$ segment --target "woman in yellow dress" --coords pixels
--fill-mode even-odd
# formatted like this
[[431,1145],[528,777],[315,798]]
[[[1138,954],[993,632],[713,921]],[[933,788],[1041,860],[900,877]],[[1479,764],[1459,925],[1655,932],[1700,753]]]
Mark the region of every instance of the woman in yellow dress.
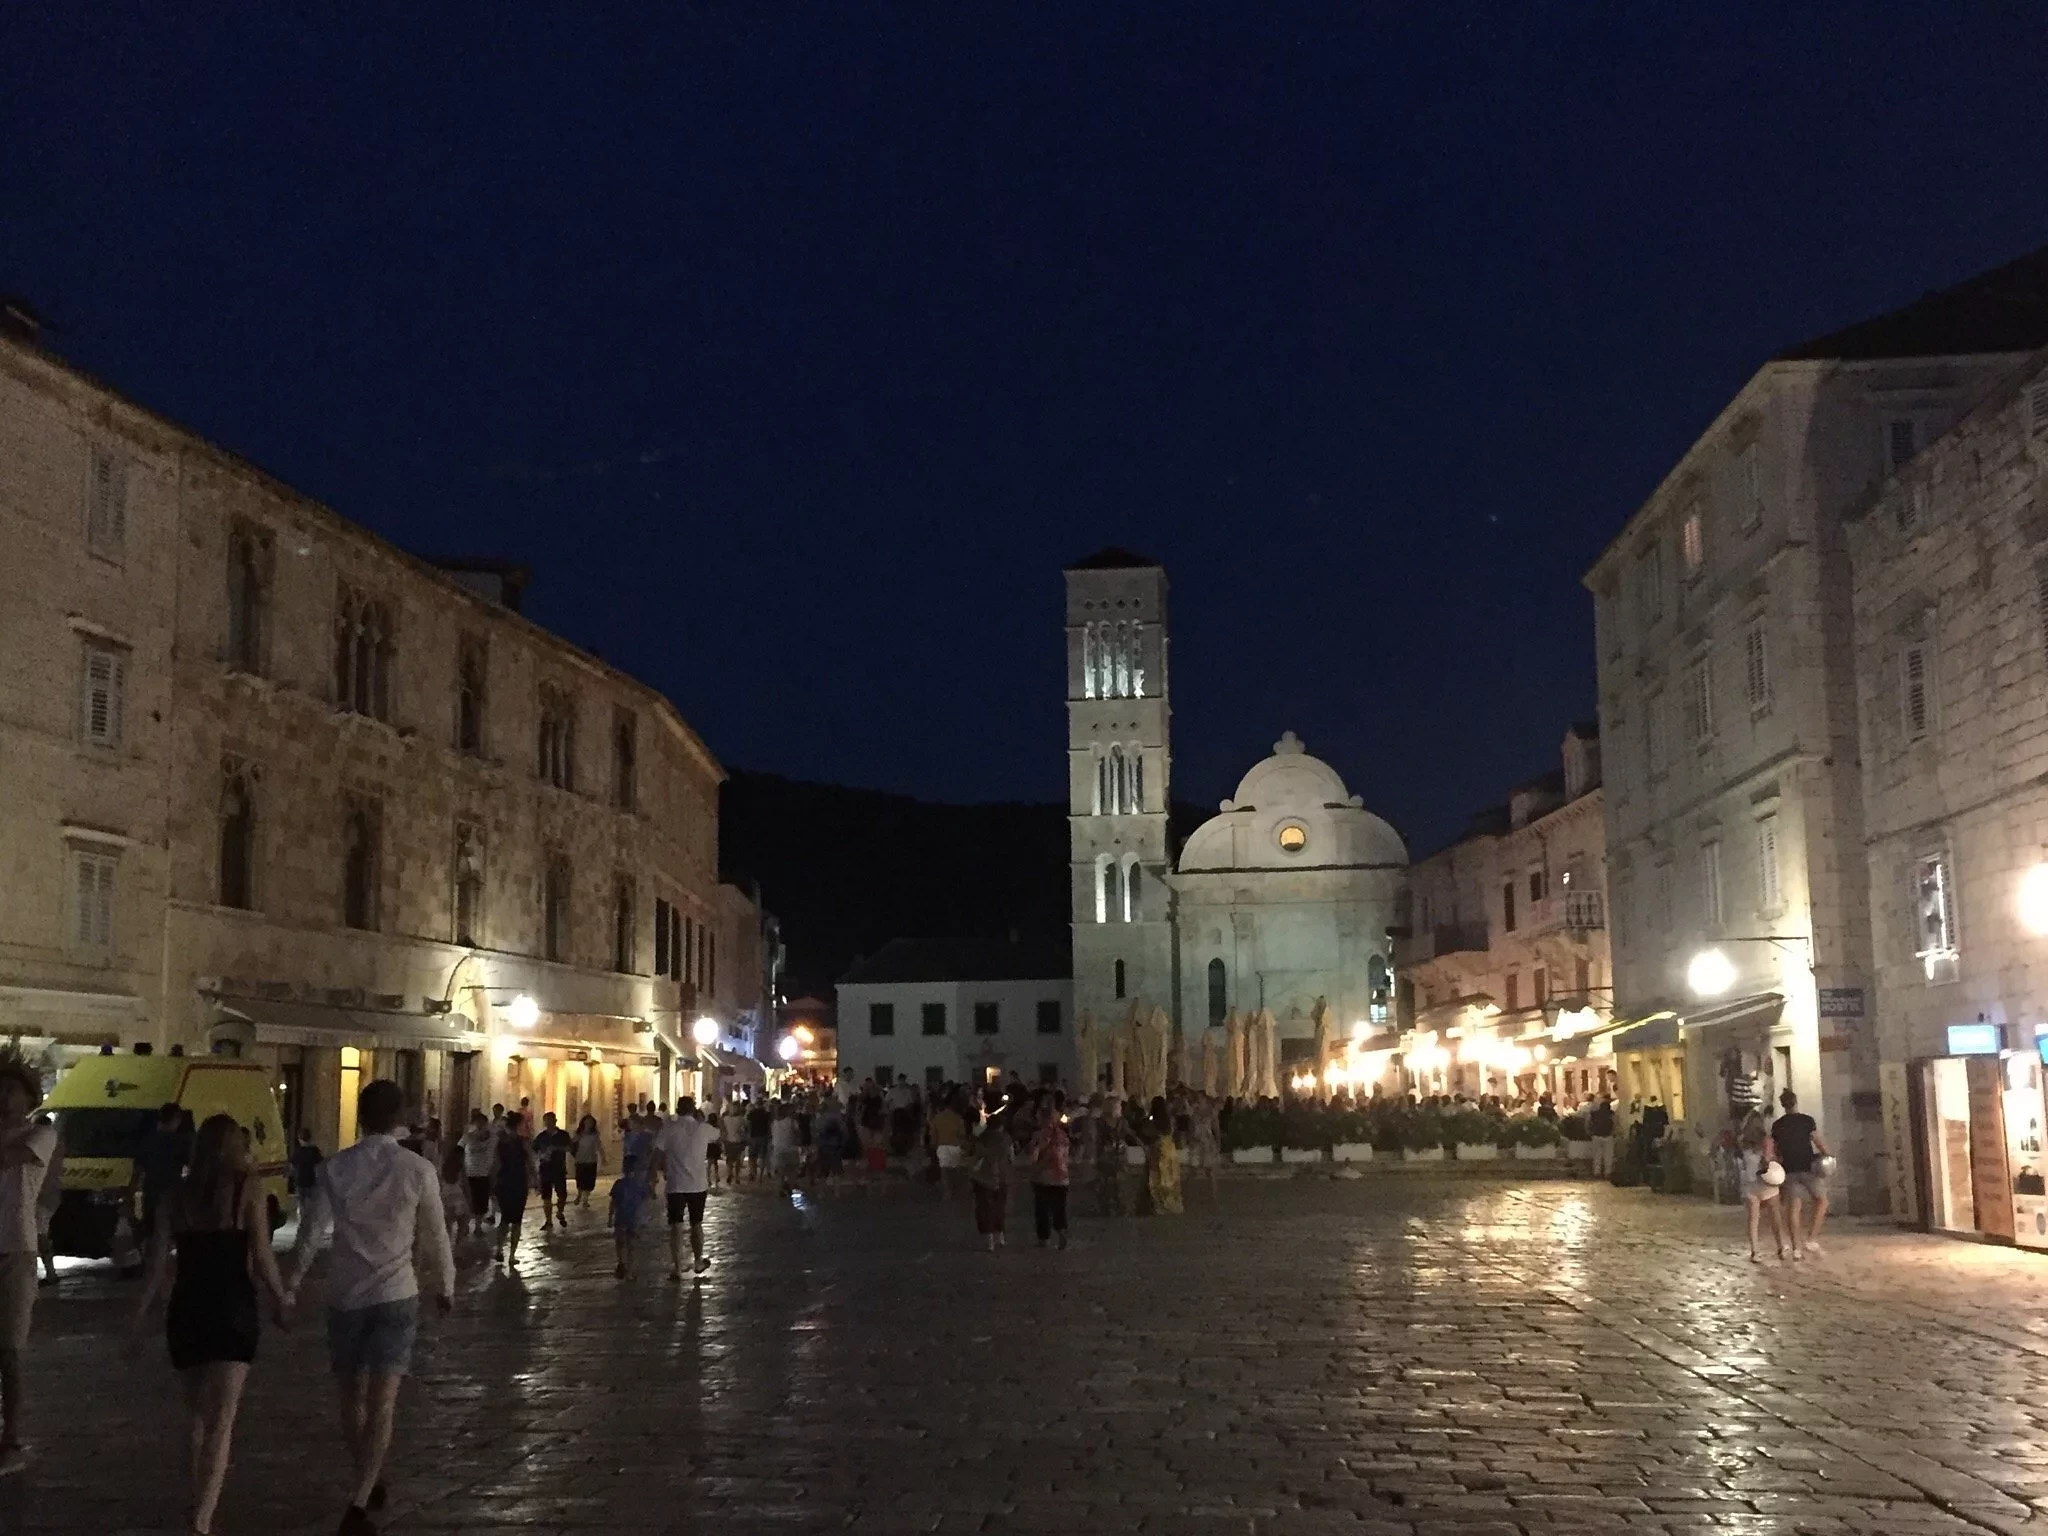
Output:
[[1148,1188],[1152,1212],[1156,1214],[1181,1214],[1183,1210],[1180,1157],[1174,1134],[1174,1126],[1163,1097],[1154,1097],[1151,1106],[1151,1138],[1148,1150]]

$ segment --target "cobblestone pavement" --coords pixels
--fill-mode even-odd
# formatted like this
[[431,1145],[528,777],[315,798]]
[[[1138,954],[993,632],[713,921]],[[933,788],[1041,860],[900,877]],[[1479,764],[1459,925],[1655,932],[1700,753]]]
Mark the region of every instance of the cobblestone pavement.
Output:
[[[1079,1220],[1070,1252],[978,1251],[965,1209],[908,1186],[790,1206],[758,1191],[714,1199],[709,1221],[716,1266],[705,1284],[669,1284],[650,1240],[639,1278],[617,1283],[600,1220],[530,1249],[516,1277],[469,1258],[457,1313],[425,1331],[418,1378],[404,1395],[388,1532],[1123,1532],[1480,1536],[1615,1532],[1886,1533],[2048,1530],[2048,1329],[2037,1309],[2048,1258],[1843,1224],[1818,1264],[1750,1266],[1735,1212],[1600,1186],[1395,1175],[1372,1180],[1232,1180],[1177,1219]],[[176,1531],[182,1506],[176,1385],[159,1347],[131,1365],[116,1347],[131,1289],[79,1273],[39,1305],[31,1371],[33,1466],[0,1487],[0,1533]],[[343,1492],[316,1315],[290,1336],[269,1335],[251,1379],[221,1532],[332,1531]]]

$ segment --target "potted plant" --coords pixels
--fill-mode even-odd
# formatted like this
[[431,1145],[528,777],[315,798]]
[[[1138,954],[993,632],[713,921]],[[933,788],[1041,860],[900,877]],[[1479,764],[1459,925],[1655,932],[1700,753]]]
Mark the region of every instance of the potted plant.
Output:
[[1455,1149],[1454,1154],[1459,1161],[1492,1161],[1498,1158],[1493,1120],[1480,1110],[1467,1107],[1456,1111],[1447,1118],[1444,1129],[1444,1142]]
[[1369,1162],[1375,1153],[1369,1117],[1365,1112],[1353,1108],[1334,1116],[1331,1131],[1333,1161],[1340,1163]]
[[1239,1105],[1232,1111],[1225,1136],[1225,1148],[1234,1164],[1253,1165],[1270,1164],[1274,1159],[1274,1149],[1278,1134],[1277,1114],[1271,1107],[1263,1105]]
[[1399,1133],[1404,1162],[1442,1162],[1445,1156],[1445,1132],[1441,1112],[1432,1107],[1422,1107],[1413,1111],[1402,1120]]
[[1321,1105],[1312,1101],[1298,1101],[1281,1110],[1281,1160],[1285,1163],[1319,1163],[1324,1161],[1329,1138],[1328,1115]]
[[1593,1155],[1592,1142],[1588,1119],[1584,1114],[1576,1112],[1564,1117],[1559,1124],[1566,1156],[1572,1163],[1591,1163]]
[[1560,1127],[1535,1115],[1516,1123],[1516,1134],[1513,1155],[1516,1161],[1555,1161],[1564,1140]]

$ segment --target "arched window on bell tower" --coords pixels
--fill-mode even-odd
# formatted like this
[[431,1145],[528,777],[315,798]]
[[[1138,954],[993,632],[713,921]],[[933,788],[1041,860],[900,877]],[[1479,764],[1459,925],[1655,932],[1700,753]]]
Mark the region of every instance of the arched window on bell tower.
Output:
[[1133,743],[1128,750],[1128,758],[1131,786],[1130,804],[1129,809],[1134,813],[1142,814],[1146,811],[1144,788],[1144,757],[1141,745]]
[[1210,960],[1207,969],[1208,1005],[1208,1022],[1211,1027],[1221,1027],[1225,1022],[1227,1011],[1227,975],[1224,961],[1219,957]]
[[1140,920],[1140,873],[1136,855],[1126,856],[1123,868],[1123,921],[1130,922]]
[[1097,695],[1096,654],[1096,630],[1093,624],[1082,625],[1082,649],[1083,697],[1094,699]]
[[1119,958],[1114,963],[1113,973],[1115,998],[1120,1000],[1126,998],[1126,973],[1125,962]]
[[1126,770],[1122,746],[1113,744],[1108,750],[1109,780],[1110,794],[1107,810],[1113,814],[1124,814],[1129,808],[1126,802]]

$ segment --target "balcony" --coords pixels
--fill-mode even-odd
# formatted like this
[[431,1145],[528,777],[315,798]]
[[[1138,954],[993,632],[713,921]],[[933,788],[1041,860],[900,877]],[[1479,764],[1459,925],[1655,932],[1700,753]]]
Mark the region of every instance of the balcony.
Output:
[[1402,941],[1398,963],[1405,965],[1419,964],[1451,954],[1473,952],[1484,953],[1488,947],[1488,935],[1484,923],[1438,924]]
[[1604,929],[1604,895],[1596,891],[1566,891],[1530,905],[1525,911],[1519,931],[1532,935],[1554,932],[1581,933]]

